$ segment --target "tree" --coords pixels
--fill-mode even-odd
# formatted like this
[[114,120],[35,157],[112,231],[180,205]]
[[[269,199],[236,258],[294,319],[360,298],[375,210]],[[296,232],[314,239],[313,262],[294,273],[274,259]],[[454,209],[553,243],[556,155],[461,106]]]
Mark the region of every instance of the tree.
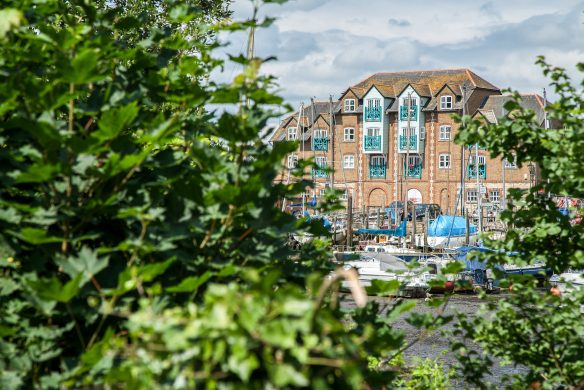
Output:
[[[500,250],[485,256],[491,265],[511,263],[522,264],[541,262],[558,274],[569,269],[584,269],[584,224],[572,223],[575,215],[562,215],[550,195],[584,198],[584,155],[581,151],[584,147],[584,100],[581,93],[584,81],[578,87],[572,83],[564,69],[549,66],[542,57],[537,61],[549,79],[560,99],[546,108],[549,120],[561,123],[559,128],[545,130],[540,127],[533,111],[521,108],[518,93],[504,108],[513,114],[495,124],[484,125],[469,118],[462,118],[463,127],[457,138],[458,142],[465,144],[479,143],[486,145],[492,157],[501,156],[510,159],[516,154],[518,163],[537,162],[542,180],[528,192],[516,190],[510,193],[514,209],[510,205],[502,214],[502,219],[514,226],[502,242],[488,240],[487,245]],[[496,357],[506,363],[525,367],[525,373],[514,377],[513,386],[519,388],[582,388],[584,384],[584,324],[581,320],[584,292],[582,288],[569,295],[559,297],[547,291],[539,290],[533,277],[512,278],[512,294],[485,306],[492,312],[492,317],[461,318],[459,332],[483,347],[486,354]],[[463,343],[455,343],[454,347],[460,354],[463,369],[469,381],[482,388],[490,387],[483,380],[492,364],[492,359],[469,350]],[[580,63],[576,65],[580,72],[584,72],[584,64]]]
[[[246,66],[230,85],[220,85],[208,80],[211,71],[223,64],[212,56],[213,41],[195,40],[181,28],[163,28],[142,21],[168,17],[171,23],[192,23],[197,32],[218,29],[223,25],[202,25],[210,19],[178,1],[149,2],[144,20],[133,12],[119,15],[112,2],[5,0],[0,19],[0,342],[0,388],[107,387],[149,388],[238,387],[273,387],[358,388],[392,383],[396,370],[369,370],[369,357],[389,357],[401,349],[403,334],[391,327],[391,319],[412,306],[396,302],[381,316],[378,304],[361,302],[357,310],[341,310],[338,294],[328,294],[339,282],[325,277],[333,269],[325,245],[318,243],[294,254],[285,246],[289,233],[300,230],[318,231],[318,224],[306,225],[273,207],[279,199],[301,193],[309,183],[272,185],[284,156],[295,148],[290,142],[268,148],[257,135],[283,101],[271,92],[273,79],[258,74],[261,59],[233,58]],[[248,98],[251,104],[234,113],[207,111],[211,104],[236,104]],[[226,26],[232,30],[266,23],[253,21]],[[429,318],[415,318],[416,326],[431,325]],[[337,270],[337,277],[352,277],[350,272]],[[397,287],[378,285],[377,290],[386,292]]]

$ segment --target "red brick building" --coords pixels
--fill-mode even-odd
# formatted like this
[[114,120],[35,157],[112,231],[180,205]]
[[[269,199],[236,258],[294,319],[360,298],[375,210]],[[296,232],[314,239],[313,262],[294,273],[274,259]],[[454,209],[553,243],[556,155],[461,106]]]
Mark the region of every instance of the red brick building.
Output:
[[[487,150],[478,150],[478,173],[475,169],[476,149],[463,148],[452,142],[459,128],[453,119],[452,114],[480,116],[484,121],[493,122],[505,115],[504,103],[509,99],[495,86],[467,69],[442,70],[377,73],[346,89],[336,102],[319,101],[304,107],[283,120],[272,136],[272,141],[300,140],[299,150],[287,157],[286,166],[293,167],[297,158],[314,158],[319,166],[335,168],[333,174],[317,168],[309,173],[317,184],[316,196],[329,185],[342,190],[347,188],[354,198],[354,207],[387,206],[393,201],[407,198],[417,203],[437,203],[446,212],[454,213],[461,185],[461,175],[464,175],[463,202],[468,211],[474,209],[479,195],[485,203],[500,204],[505,188],[527,188],[536,182],[537,169],[526,167],[518,168],[511,162],[489,158]],[[536,112],[541,124],[544,120],[544,100],[538,95],[524,95],[523,104]],[[278,179],[285,182],[289,177],[286,169]],[[477,188],[477,173],[482,189]]]

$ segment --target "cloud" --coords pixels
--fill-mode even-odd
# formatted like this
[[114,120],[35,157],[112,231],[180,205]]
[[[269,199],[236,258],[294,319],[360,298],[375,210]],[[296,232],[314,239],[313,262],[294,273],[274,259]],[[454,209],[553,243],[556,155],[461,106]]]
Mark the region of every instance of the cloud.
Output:
[[[457,0],[442,0],[439,6],[429,7],[426,0],[414,0],[388,5],[387,0],[368,0],[366,8],[348,0],[325,1],[297,0],[271,10],[278,19],[274,25],[256,34],[256,52],[261,56],[277,56],[279,60],[265,65],[264,72],[277,76],[283,97],[296,108],[301,100],[307,102],[312,96],[327,99],[330,93],[337,99],[343,90],[375,72],[460,67],[468,67],[487,80],[502,88],[511,87],[526,92],[539,92],[548,82],[534,63],[538,55],[547,55],[548,61],[556,65],[566,67],[575,75],[574,64],[584,58],[584,0],[562,0],[561,4],[544,0],[490,0],[486,2],[461,2]],[[227,48],[232,51],[245,46],[245,36]]]
[[388,20],[388,24],[391,26],[396,27],[407,27],[411,25],[411,22],[407,21],[409,20],[401,19],[391,18]]

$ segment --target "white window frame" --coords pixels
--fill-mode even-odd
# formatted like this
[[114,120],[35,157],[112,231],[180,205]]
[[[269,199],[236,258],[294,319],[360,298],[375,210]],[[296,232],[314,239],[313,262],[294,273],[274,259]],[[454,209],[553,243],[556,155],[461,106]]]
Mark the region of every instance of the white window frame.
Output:
[[381,99],[377,98],[370,98],[372,99],[367,99],[367,106],[370,108],[374,107],[378,107],[381,106]]
[[[339,198],[339,199],[343,201],[347,201],[348,199],[349,191],[348,189],[344,189],[343,195],[342,193]],[[352,193],[352,190],[351,191]]]
[[425,140],[426,136],[426,129],[423,125],[422,127],[421,125],[419,134],[420,136],[420,141],[421,141]]
[[328,131],[325,129],[315,129],[314,132],[314,138],[327,138],[328,136]]
[[345,99],[344,102],[344,111],[347,112],[355,112],[356,108],[356,103],[355,99]]
[[377,136],[381,135],[381,131],[379,127],[370,127],[366,129],[366,135],[369,136]]
[[346,169],[354,169],[355,167],[355,155],[351,154],[348,154],[343,156],[343,168]]
[[451,131],[452,127],[449,125],[441,125],[439,129],[439,141],[449,141],[451,138]]
[[288,169],[295,169],[298,163],[298,156],[294,154],[290,154],[292,155],[288,155],[288,159],[287,164]]
[[385,157],[383,156],[372,156],[371,159],[371,165],[376,165],[385,166],[386,164]]
[[[467,190],[467,195],[466,199],[468,203],[474,203],[478,202],[478,191],[476,190]],[[472,197],[471,195],[472,193]]]
[[[297,131],[298,131],[297,127],[288,127],[287,130],[287,139],[290,140],[297,140]],[[293,135],[293,136],[290,135],[293,133]],[[293,131],[292,133],[292,129]]]
[[[414,135],[416,134],[416,130],[417,128],[413,126],[410,126],[410,136]],[[402,127],[402,134],[404,137],[407,136],[407,127]]]
[[416,155],[410,155],[408,159],[408,166],[415,166],[420,165],[422,164],[422,160],[420,156]]
[[439,168],[442,169],[450,169],[451,167],[451,158],[450,154],[446,153],[447,154],[440,154],[439,157]]
[[344,142],[354,142],[355,140],[355,128],[349,127],[348,128],[344,128]]
[[320,198],[324,198],[326,192],[326,188],[322,189],[319,189],[319,193],[317,197]]
[[[411,97],[410,100],[410,105],[413,106],[417,106],[417,98],[415,97]],[[408,107],[408,98],[407,96],[402,99],[402,106]]]
[[[478,165],[486,165],[486,157],[484,156],[480,156],[479,154],[478,159]],[[471,162],[469,163],[474,165],[476,160],[476,156],[475,155],[471,155],[470,161]]]
[[315,158],[315,162],[317,166],[323,168],[323,167],[327,167],[327,157],[323,156],[318,156]]
[[[499,203],[501,200],[501,195],[500,190],[496,189],[495,190],[491,190],[489,193],[489,201],[493,203]],[[497,194],[497,196],[492,196],[495,194]]]
[[440,109],[443,110],[449,110],[453,108],[453,96],[451,95],[444,95],[440,97]]
[[513,161],[511,161],[511,162],[506,159],[504,159],[504,168],[507,169],[517,169],[516,155],[513,155]]

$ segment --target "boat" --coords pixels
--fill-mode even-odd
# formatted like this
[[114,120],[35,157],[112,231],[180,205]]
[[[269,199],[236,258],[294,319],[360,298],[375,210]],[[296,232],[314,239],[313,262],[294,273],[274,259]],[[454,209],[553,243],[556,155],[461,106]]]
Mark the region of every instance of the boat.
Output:
[[[464,217],[460,216],[439,215],[428,227],[427,242],[428,246],[433,249],[453,249],[467,245],[476,245],[478,238],[478,234],[477,227],[473,224],[469,224],[468,239],[467,244],[467,223]],[[424,239],[423,235],[416,235],[415,242],[417,246],[424,247]]]

